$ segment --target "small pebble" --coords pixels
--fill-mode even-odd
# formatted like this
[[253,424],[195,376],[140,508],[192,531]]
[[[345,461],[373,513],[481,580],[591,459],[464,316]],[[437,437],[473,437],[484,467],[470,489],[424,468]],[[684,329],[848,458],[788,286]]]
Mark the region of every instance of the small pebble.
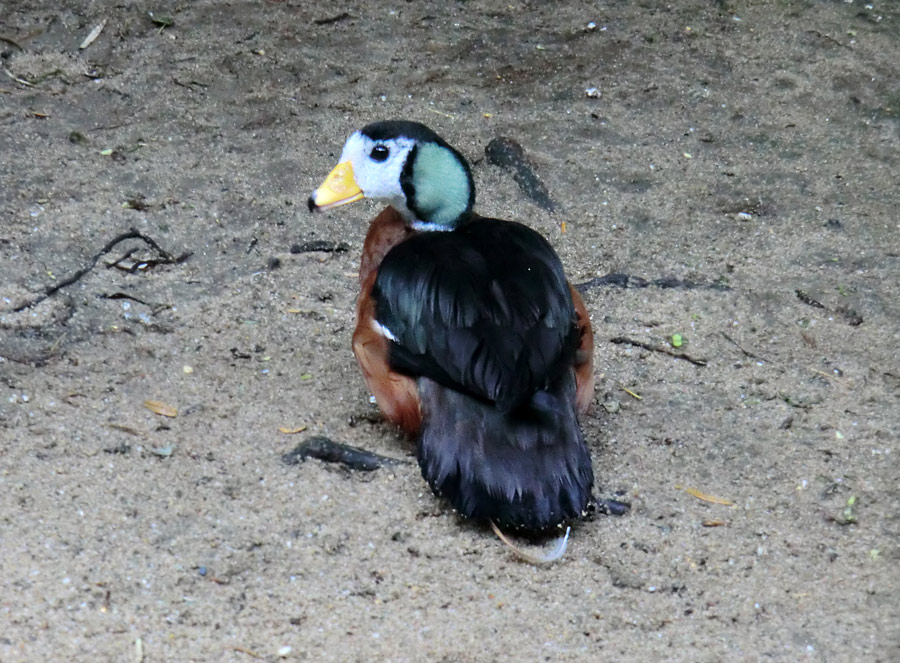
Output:
[[207,572],[207,568],[204,566],[199,566],[198,568],[198,572],[200,576],[206,576]]
[[610,414],[615,414],[620,411],[621,407],[620,403],[617,401],[605,401],[602,405],[605,410]]
[[292,646],[283,646],[278,649],[277,654],[278,656],[283,658],[288,656],[292,651]]

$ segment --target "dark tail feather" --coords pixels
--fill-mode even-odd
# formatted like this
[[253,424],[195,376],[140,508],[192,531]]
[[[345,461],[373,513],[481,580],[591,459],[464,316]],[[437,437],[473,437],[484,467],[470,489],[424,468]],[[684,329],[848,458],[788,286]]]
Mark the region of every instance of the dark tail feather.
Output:
[[491,519],[501,527],[535,531],[541,531],[581,516],[590,498],[593,481],[591,462],[575,413],[575,380],[571,370],[555,382],[544,396],[537,396],[531,403],[505,415],[491,404],[451,390],[425,378],[418,380],[423,417],[423,427],[418,450],[418,459],[424,477],[436,493],[447,498],[461,515],[479,519]]

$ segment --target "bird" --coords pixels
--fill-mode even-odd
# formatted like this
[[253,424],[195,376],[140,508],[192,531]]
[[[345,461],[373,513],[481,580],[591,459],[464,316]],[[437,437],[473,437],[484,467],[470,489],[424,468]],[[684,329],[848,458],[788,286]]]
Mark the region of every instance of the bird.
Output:
[[361,257],[353,350],[368,388],[386,419],[417,439],[417,458],[424,480],[461,515],[525,534],[546,534],[582,517],[591,500],[594,478],[590,454],[577,417],[588,409],[593,397],[593,335],[589,315],[578,292],[568,282],[558,255],[542,235],[522,223],[483,217],[474,212],[475,186],[471,168],[462,154],[426,125],[404,119],[370,123],[348,136],[338,164],[308,199],[309,211],[326,210],[367,198],[389,203],[369,225]]

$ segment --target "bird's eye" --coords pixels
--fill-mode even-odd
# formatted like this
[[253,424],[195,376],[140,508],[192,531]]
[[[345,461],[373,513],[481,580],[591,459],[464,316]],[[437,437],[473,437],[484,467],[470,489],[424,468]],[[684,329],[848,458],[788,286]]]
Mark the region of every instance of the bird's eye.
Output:
[[370,154],[370,158],[377,162],[383,162],[388,158],[389,154],[389,150],[386,146],[382,145],[375,145]]

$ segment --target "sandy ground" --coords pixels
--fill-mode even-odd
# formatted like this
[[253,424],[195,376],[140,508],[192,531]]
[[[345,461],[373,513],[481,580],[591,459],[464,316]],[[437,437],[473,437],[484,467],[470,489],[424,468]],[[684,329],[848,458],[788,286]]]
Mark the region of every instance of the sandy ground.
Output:
[[[900,447],[900,224],[900,4],[893,2],[437,2],[68,2],[4,0],[0,20],[0,661],[752,661],[900,661]],[[365,391],[350,349],[358,258],[372,202],[311,217],[305,199],[335,162],[346,134],[371,120],[404,117],[430,124],[473,161],[481,213],[526,221],[551,239],[575,283],[612,272],[692,283],[692,288],[590,286],[585,296],[595,324],[597,399],[583,425],[593,454],[598,494],[633,503],[625,517],[596,517],[575,527],[566,559],[546,569],[521,563],[483,526],[461,520],[427,490],[404,439],[380,420]],[[410,461],[369,474],[315,461],[286,466],[280,456],[313,434]],[[499,135],[517,139],[561,210],[549,215],[524,196],[510,174],[484,160],[484,145]],[[315,240],[350,246],[345,252],[295,252]],[[705,365],[663,354],[675,332],[684,335],[681,351]],[[149,398],[178,408],[174,419],[143,407]],[[690,488],[734,504],[713,504],[685,491]],[[86,49],[78,45],[104,20],[103,31]]]

